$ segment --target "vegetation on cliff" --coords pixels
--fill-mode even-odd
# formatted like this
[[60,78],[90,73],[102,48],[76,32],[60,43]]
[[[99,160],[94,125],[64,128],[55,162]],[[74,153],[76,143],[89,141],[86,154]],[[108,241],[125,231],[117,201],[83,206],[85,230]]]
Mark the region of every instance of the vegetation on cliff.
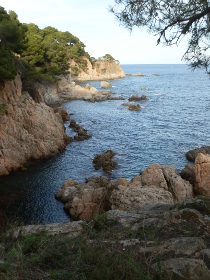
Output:
[[42,80],[40,79],[54,80],[56,76],[66,73],[69,67],[69,59],[73,59],[83,70],[86,66],[86,61],[84,57],[90,58],[88,53],[85,52],[85,45],[76,37],[69,32],[62,32],[50,26],[43,29],[40,29],[36,24],[24,24],[20,23],[16,14],[11,10],[8,14],[3,7],[0,7],[0,82],[14,79],[20,66],[25,78]]
[[25,28],[18,20],[17,15],[12,11],[8,13],[5,11],[3,7],[0,7],[0,82],[5,80],[9,80],[14,78],[17,72],[17,55],[19,55],[24,48],[24,44]]

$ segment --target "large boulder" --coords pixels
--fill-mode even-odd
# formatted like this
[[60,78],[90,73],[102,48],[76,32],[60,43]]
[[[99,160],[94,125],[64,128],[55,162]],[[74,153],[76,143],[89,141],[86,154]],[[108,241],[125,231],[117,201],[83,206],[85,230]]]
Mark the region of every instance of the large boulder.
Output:
[[112,209],[131,210],[136,210],[141,208],[147,205],[162,204],[173,204],[173,198],[171,193],[161,188],[151,187],[153,186],[139,187],[133,187],[133,188],[129,186],[128,187],[119,185],[116,189],[113,190],[113,191],[110,198],[111,207]]
[[209,155],[205,155],[201,153],[199,153],[195,161],[195,190],[198,194],[210,197],[210,157]]
[[181,176],[177,173],[175,168],[170,166],[166,166],[162,168],[165,179],[167,183],[168,189],[173,195],[175,201],[180,202],[185,201],[183,200],[191,199],[193,196],[193,189],[191,184],[187,181],[181,178]]
[[102,154],[98,155],[95,155],[94,159],[93,160],[93,164],[96,170],[99,170],[101,168],[106,172],[110,172],[117,167],[117,163],[113,160],[114,155],[115,157],[115,152],[112,151],[112,150],[108,150]]
[[166,182],[162,169],[161,165],[157,164],[151,164],[150,166],[145,169],[141,175],[142,186],[143,185],[150,185],[154,186],[168,190],[167,182]]
[[60,200],[65,203],[65,209],[73,219],[78,220],[90,220],[94,215],[99,213],[103,211],[106,207],[105,206],[105,200],[107,193],[107,188],[108,180],[102,176],[98,178],[91,178],[87,180],[84,184],[79,184],[75,181],[71,179],[65,182],[61,188],[56,194],[56,198]]

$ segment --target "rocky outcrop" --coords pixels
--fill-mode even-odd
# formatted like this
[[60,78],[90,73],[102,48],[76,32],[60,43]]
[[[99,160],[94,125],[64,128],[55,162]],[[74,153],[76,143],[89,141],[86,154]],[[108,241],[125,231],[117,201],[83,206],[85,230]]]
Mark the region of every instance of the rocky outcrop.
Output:
[[96,155],[93,160],[93,164],[96,170],[99,170],[101,168],[106,172],[110,172],[117,167],[117,163],[114,161],[113,160],[114,155],[115,157],[115,153],[111,150],[107,150],[107,151],[100,155]]
[[210,156],[199,153],[196,158],[195,163],[195,190],[198,194],[210,197]]
[[112,86],[110,82],[106,81],[101,81],[100,85],[102,89],[103,88],[111,88]]
[[94,87],[93,87],[88,84],[84,87],[75,83],[68,74],[67,76],[63,76],[55,83],[37,83],[33,85],[32,90],[30,87],[30,93],[33,97],[34,100],[38,100],[45,103],[50,106],[57,106],[61,104],[70,100],[83,100],[93,102],[97,102],[109,100],[124,100],[124,97],[113,97],[112,92],[108,91],[99,91]]
[[133,104],[129,104],[128,107],[129,110],[132,111],[140,111],[141,109],[141,107],[138,103],[137,105]]
[[106,202],[105,198],[107,194],[107,190],[108,180],[102,176],[98,178],[91,178],[83,184],[79,184],[75,181],[71,179],[65,182],[61,188],[56,194],[56,198],[60,200],[65,203],[65,209],[73,219],[90,220],[94,215],[103,211],[106,207]]
[[110,209],[138,210],[144,207],[159,204],[172,204],[192,199],[193,195],[193,191],[190,183],[181,178],[173,167],[167,166],[161,166],[158,164],[153,164],[146,169],[141,175],[135,177],[130,181],[123,178],[116,180],[109,180],[103,177],[94,177],[89,179],[83,184],[79,184],[71,179],[64,183],[60,190],[56,193],[56,198],[64,202],[67,211],[73,219],[83,219],[88,220],[98,213]]
[[[126,279],[143,279],[184,280],[209,280],[210,270],[210,246],[209,242],[210,230],[209,215],[210,213],[209,202],[200,198],[195,198],[192,201],[174,205],[170,204],[147,206],[137,210],[110,210],[100,215],[95,216],[91,223],[80,222],[63,223],[48,225],[33,225],[14,229],[9,235],[9,240],[4,238],[0,244],[1,252],[1,256],[0,263],[7,267],[10,264],[8,255],[15,246],[20,247],[21,257],[32,257],[32,262],[34,259],[34,250],[25,246],[24,240],[29,240],[23,235],[39,233],[46,230],[50,235],[56,235],[56,239],[52,236],[47,236],[46,231],[43,235],[32,236],[38,246],[34,246],[40,251],[39,244],[44,244],[42,254],[45,258],[39,258],[39,266],[33,262],[33,267],[35,274],[42,265],[42,271],[52,254],[60,261],[64,248],[66,257],[59,268],[59,276],[63,272],[70,271],[70,279],[73,271],[75,276],[80,280],[81,270],[85,265],[84,274],[89,279],[95,279],[95,275],[100,277],[106,268],[108,263],[113,263],[111,274],[108,274],[110,280],[113,276],[113,270],[115,273],[116,279],[120,278],[123,272],[129,271],[126,275]],[[19,264],[19,257],[16,262],[12,262],[12,270],[18,273],[21,271],[22,263]],[[79,271],[76,261],[76,269],[70,266],[77,259],[83,259],[83,256],[85,260]],[[96,274],[88,274],[88,271],[94,270],[95,262],[99,262],[99,267]],[[127,186],[127,180],[121,180],[121,184]],[[87,263],[87,256],[91,256],[91,261]],[[56,244],[56,253],[51,246]],[[95,181],[95,184],[100,184],[103,188],[103,183]],[[76,253],[76,254],[69,260],[69,256]],[[71,238],[70,241],[65,235]],[[76,183],[72,181],[72,186]],[[115,270],[115,265],[119,268]],[[45,251],[48,253],[46,258]],[[46,242],[49,238],[50,242]],[[45,271],[43,275],[47,275]],[[41,256],[36,253],[36,256]]]
[[[87,66],[85,70],[80,70],[80,72],[77,77],[74,78],[78,80],[78,81],[93,80],[106,80],[117,79],[125,77],[125,76],[124,72],[119,63],[114,62],[116,61],[102,60],[98,60],[92,63],[85,57],[83,59],[87,62]],[[77,67],[79,68],[78,64],[73,61],[74,60],[70,61],[70,68],[69,70],[71,74],[71,67]]]
[[190,161],[194,162],[196,158],[199,153],[205,154],[209,154],[210,156],[210,146],[202,146],[204,147],[194,149],[187,152],[186,154],[186,158]]
[[63,150],[66,146],[65,139],[65,132],[63,122],[60,115],[54,113],[54,110],[43,103],[36,103],[33,99],[27,92],[22,92],[22,83],[19,75],[15,80],[6,82],[1,86],[0,93],[0,101],[4,108],[3,112],[0,116],[0,175],[6,175],[13,171],[23,167],[29,160],[45,158],[50,156]]
[[92,136],[88,134],[87,130],[82,127],[81,126],[77,124],[75,120],[72,120],[70,123],[69,127],[72,129],[74,130],[72,131],[76,132],[76,135],[74,136],[74,140],[77,141],[83,141],[88,139]]

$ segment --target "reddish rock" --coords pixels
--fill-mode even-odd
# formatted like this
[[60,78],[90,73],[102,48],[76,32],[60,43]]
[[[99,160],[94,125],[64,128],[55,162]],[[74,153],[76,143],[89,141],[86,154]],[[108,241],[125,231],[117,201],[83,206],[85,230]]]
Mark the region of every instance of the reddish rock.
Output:
[[209,155],[205,155],[201,153],[199,153],[196,158],[195,163],[195,179],[196,183],[195,184],[195,190],[198,194],[210,197],[210,157]]

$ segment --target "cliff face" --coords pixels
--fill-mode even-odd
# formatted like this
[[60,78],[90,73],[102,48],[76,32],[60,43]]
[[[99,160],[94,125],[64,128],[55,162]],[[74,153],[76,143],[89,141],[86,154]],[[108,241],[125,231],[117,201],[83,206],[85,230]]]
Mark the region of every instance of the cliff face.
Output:
[[[93,65],[87,58],[83,58],[87,61],[87,67],[85,71],[82,70],[76,78],[78,81],[93,80],[105,80],[116,79],[125,77],[124,71],[123,70],[120,65],[120,64],[115,63],[114,61],[100,60],[96,61]],[[70,64],[71,68],[73,66],[77,66],[77,64],[73,61],[71,61]]]
[[55,114],[53,109],[42,103],[36,103],[27,92],[22,92],[22,83],[20,78],[18,75],[15,80],[6,82],[0,89],[0,102],[2,105],[3,110],[0,114],[0,176],[9,174],[10,172],[19,168],[23,167],[26,162],[32,159],[38,159],[47,157],[59,152],[60,151],[65,148],[65,132],[63,122],[59,114]]

